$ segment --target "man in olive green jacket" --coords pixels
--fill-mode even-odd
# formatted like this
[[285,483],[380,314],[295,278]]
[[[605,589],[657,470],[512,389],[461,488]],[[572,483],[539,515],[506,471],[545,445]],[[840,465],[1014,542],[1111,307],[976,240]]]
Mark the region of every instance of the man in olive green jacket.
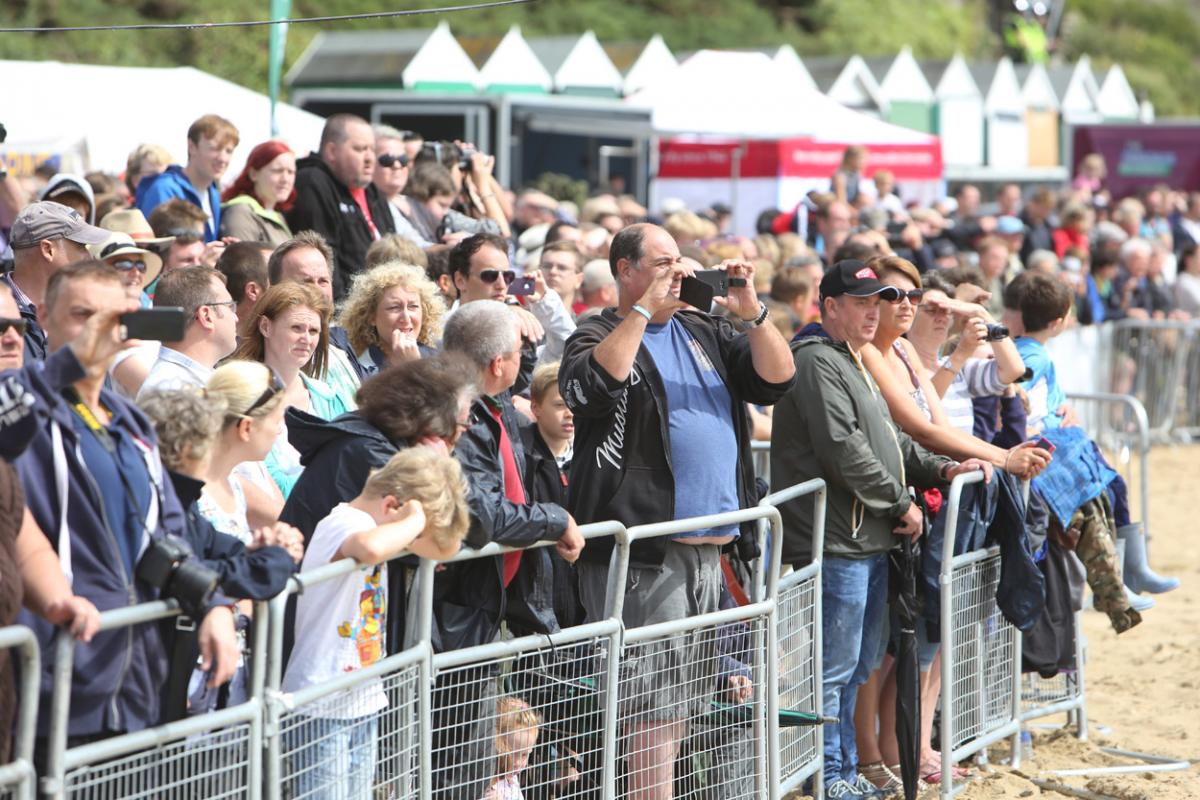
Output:
[[[823,711],[841,722],[825,726],[824,777],[827,798],[874,796],[874,788],[858,773],[853,718],[857,687],[865,682],[879,657],[887,591],[887,553],[904,535],[919,536],[923,526],[922,512],[909,495],[907,485],[925,487],[944,484],[960,473],[983,468],[976,459],[961,463],[929,453],[895,426],[873,380],[860,363],[859,350],[874,338],[879,318],[879,302],[896,302],[899,290],[881,283],[873,269],[859,260],[845,260],[833,266],[820,285],[823,326],[795,342],[796,384],[775,407],[771,454],[771,475],[776,486],[787,486],[817,477],[827,482],[827,507],[822,571],[823,633]],[[780,507],[784,525],[783,561],[801,567],[812,558],[812,503],[803,498]]]

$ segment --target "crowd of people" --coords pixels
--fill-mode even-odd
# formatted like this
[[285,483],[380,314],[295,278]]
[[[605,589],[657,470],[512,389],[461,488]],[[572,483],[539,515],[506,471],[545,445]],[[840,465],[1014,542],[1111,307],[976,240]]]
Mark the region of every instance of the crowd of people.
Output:
[[[922,570],[935,597],[944,489],[956,476],[982,469],[988,482],[968,489],[976,516],[958,535],[1001,543],[1007,564],[1002,611],[1025,632],[1047,627],[1051,565],[1079,557],[1100,610],[1123,632],[1175,581],[1153,574],[1121,481],[1077,427],[1045,343],[1070,325],[1200,314],[1200,197],[1157,187],[1140,198],[1109,199],[1095,161],[1063,192],[1002,186],[991,209],[971,184],[928,208],[903,203],[886,171],[864,180],[865,151],[850,147],[827,192],[812,192],[796,209],[763,211],[753,237],[731,234],[729,207],[647,209],[630,196],[598,192],[579,207],[528,187],[515,193],[495,181],[492,155],[340,113],[328,119],[316,151],[300,155],[280,140],[256,144],[232,182],[225,173],[241,142],[233,122],[207,114],[182,133],[183,165],[155,143],[136,146],[123,176],[44,174],[2,181],[0,231],[11,259],[0,298],[0,623],[33,627],[44,653],[36,761],[44,769],[55,629],[65,625],[77,636],[68,735],[72,746],[237,704],[247,693],[247,644],[254,602],[278,595],[292,576],[349,557],[359,569],[306,590],[289,616],[283,690],[296,691],[372,665],[412,644],[416,557],[439,560],[493,542],[518,549],[502,556],[443,564],[434,575],[431,645],[436,653],[489,643],[502,634],[547,634],[606,617],[612,537],[584,540],[579,525],[615,519],[630,526],[752,507],[765,491],[751,456],[751,440],[769,440],[776,488],[820,477],[829,484],[823,568],[824,682],[826,794],[832,798],[893,795],[899,788],[888,698],[895,693],[887,605],[888,554],[902,537],[931,540]],[[719,634],[639,645],[622,703],[622,787],[631,798],[669,798],[684,791],[695,704],[717,693],[742,703],[752,695],[753,654],[728,627]],[[432,712],[435,797],[526,797],[539,733],[562,723],[536,699],[470,672],[439,675]],[[750,522],[633,543],[622,615],[629,628],[692,617],[743,602],[758,543]],[[389,693],[372,681],[307,710],[308,722],[285,733],[292,793],[371,798]],[[936,612],[921,630],[923,778],[942,780],[931,728],[938,690]],[[99,612],[170,596],[194,623],[98,632]],[[784,505],[783,561],[798,568],[812,559],[812,508],[800,502]],[[538,797],[584,796],[590,770],[567,735],[560,769]],[[679,297],[699,271],[722,270],[727,290],[699,309]],[[1095,485],[1035,479],[1084,463]],[[0,760],[7,756],[14,708],[0,719]],[[12,693],[13,663],[0,663],[0,692]],[[728,757],[723,766],[733,787],[747,780]],[[1115,562],[1118,540],[1126,550],[1124,582]],[[1036,480],[1028,508],[1018,481]],[[1057,652],[1030,668],[1054,669]],[[1051,651],[1064,631],[1045,630]]]

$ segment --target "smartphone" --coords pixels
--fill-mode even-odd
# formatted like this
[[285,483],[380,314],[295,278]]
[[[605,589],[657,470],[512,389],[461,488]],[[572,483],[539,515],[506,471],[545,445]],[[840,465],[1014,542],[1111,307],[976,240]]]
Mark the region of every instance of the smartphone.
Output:
[[728,276],[725,270],[717,269],[697,270],[694,277],[714,288],[714,296],[727,296],[729,288],[746,287],[746,278]]
[[131,339],[156,340],[166,342],[177,342],[183,339],[187,321],[185,310],[181,307],[155,307],[128,313],[120,316],[120,323],[125,327],[125,338]]
[[535,279],[527,276],[517,277],[508,288],[508,294],[516,296],[527,296],[535,293]]
[[1056,449],[1054,444],[1044,437],[1042,437],[1033,445],[1037,448],[1043,449],[1052,454],[1053,454]]
[[[697,277],[685,276],[681,279],[679,299],[683,302],[693,307],[706,312],[711,309],[715,292],[714,287],[709,283]],[[697,275],[702,274],[698,271]]]

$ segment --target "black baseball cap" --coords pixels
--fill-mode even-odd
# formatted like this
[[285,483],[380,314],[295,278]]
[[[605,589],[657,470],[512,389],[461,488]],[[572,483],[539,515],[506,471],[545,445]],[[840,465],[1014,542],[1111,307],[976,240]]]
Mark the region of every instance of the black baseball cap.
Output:
[[863,261],[855,259],[846,259],[838,262],[826,272],[820,284],[820,296],[822,300],[843,295],[862,297],[881,295],[884,300],[894,301],[899,298],[900,293],[897,288],[883,284],[874,270]]

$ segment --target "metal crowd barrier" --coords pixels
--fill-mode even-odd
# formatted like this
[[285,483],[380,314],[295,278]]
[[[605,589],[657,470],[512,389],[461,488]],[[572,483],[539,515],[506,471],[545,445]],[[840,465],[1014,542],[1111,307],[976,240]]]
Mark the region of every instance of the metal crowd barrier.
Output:
[[[261,792],[262,704],[267,624],[254,624],[248,701],[243,704],[154,727],[74,747],[67,747],[76,640],[68,630],[59,630],[55,644],[55,659],[48,742],[47,773],[42,779],[42,792],[49,797],[93,798],[128,797],[179,798],[243,798],[257,800]],[[103,612],[100,617],[101,632],[155,623],[180,616],[175,601],[158,601]],[[267,619],[267,603],[256,603],[255,618],[261,622]]]
[[1200,431],[1200,401],[1196,389],[1200,387],[1200,322],[1171,320],[1137,320],[1125,319],[1113,323],[1111,353],[1111,389],[1115,394],[1133,394],[1145,407],[1150,434],[1158,441],[1169,441],[1173,438],[1194,438]]
[[[825,482],[817,479],[767,495],[760,505],[779,506],[786,502],[811,494],[815,501],[812,562],[801,569],[793,571],[780,579],[777,597],[777,647],[774,651],[778,656],[778,701],[781,709],[823,716],[822,671],[822,626],[821,573],[823,557],[826,493]],[[814,797],[820,800],[823,792],[823,725],[781,728],[778,741],[779,791],[783,795],[799,789],[812,776]]]
[[[1114,456],[1114,468],[1123,475],[1131,493],[1136,484],[1140,517],[1147,531],[1149,530],[1150,500],[1148,459],[1152,441],[1147,410],[1136,397],[1125,394],[1091,393],[1068,393],[1067,397],[1076,407],[1082,427],[1095,442]],[[1133,466],[1136,457],[1137,468]]]
[[[32,800],[35,794],[36,777],[33,765],[33,749],[36,727],[38,695],[41,670],[40,653],[36,638],[29,628],[17,625],[0,628],[0,650],[7,650],[6,655],[11,659],[19,659],[20,684],[17,697],[11,699],[17,702],[17,715],[13,731],[11,761],[0,766],[0,800]],[[9,755],[0,753],[5,758]]]
[[984,481],[982,471],[957,476],[951,483],[945,508],[946,519],[941,570],[939,580],[941,599],[941,771],[940,796],[948,800],[955,795],[953,766],[967,757],[984,753],[989,746],[1011,736],[1014,767],[1019,766],[1021,711],[1020,633],[1004,619],[996,605],[995,593],[1000,577],[1001,564],[998,547],[976,550],[959,555],[954,554],[958,514],[963,486]]

